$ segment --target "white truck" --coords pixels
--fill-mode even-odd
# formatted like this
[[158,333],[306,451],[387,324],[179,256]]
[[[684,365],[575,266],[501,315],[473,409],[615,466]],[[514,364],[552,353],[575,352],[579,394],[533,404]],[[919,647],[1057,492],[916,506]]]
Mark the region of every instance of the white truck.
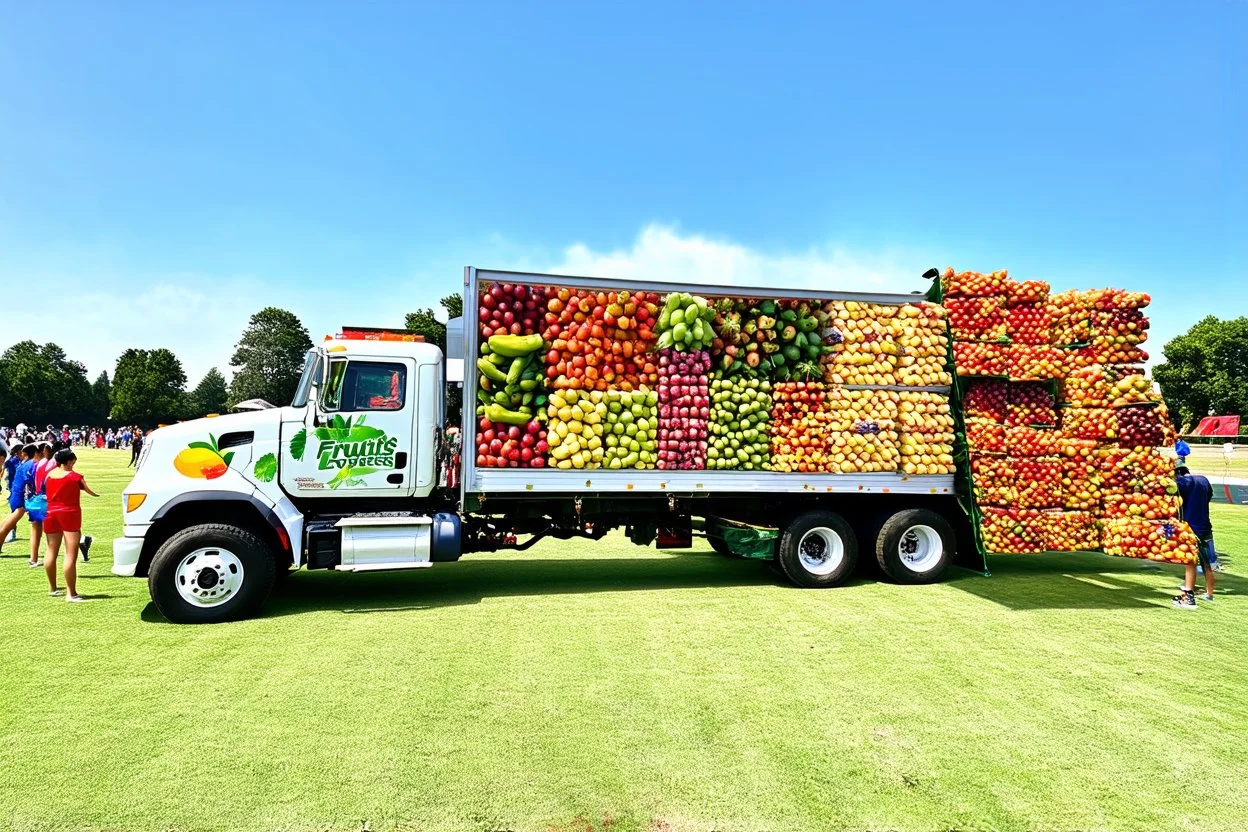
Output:
[[[719,552],[767,559],[798,587],[828,587],[849,577],[862,547],[894,581],[917,583],[939,580],[955,552],[955,528],[965,520],[955,497],[954,475],[783,473],[772,471],[477,467],[475,392],[481,339],[475,315],[482,287],[503,283],[582,289],[696,293],[707,298],[745,295],[905,305],[918,296],[653,283],[465,269],[464,295],[468,326],[452,321],[446,356],[432,344],[396,340],[330,339],[310,350],[293,402],[281,407],[185,422],[155,430],[144,443],[136,475],[123,493],[124,536],[114,540],[114,574],[147,578],[151,599],[171,622],[217,622],[256,614],[280,577],[298,568],[351,572],[424,568],[474,552],[527,548],[543,538],[596,540],[621,527],[635,543],[688,547],[696,527]],[[457,438],[445,422],[449,370],[464,383],[464,414]]]

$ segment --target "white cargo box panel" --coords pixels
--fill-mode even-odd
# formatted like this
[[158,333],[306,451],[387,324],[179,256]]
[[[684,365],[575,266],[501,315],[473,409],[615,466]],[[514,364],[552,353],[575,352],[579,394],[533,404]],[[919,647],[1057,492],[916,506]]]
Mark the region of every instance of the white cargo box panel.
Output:
[[[477,468],[475,461],[477,418],[471,402],[479,381],[476,360],[480,346],[480,331],[474,318],[480,284],[499,282],[584,289],[635,290],[665,294],[679,290],[709,297],[769,297],[827,301],[846,300],[898,306],[927,300],[922,293],[874,293],[800,290],[780,287],[746,287],[614,279],[488,270],[466,267],[464,287],[465,309],[463,338],[464,396],[463,446],[461,487],[463,494],[622,495],[655,493],[680,495],[795,493],[931,494],[942,495],[954,494],[954,475],[906,475],[901,473],[817,474],[719,470]],[[869,386],[865,389],[889,389],[948,393],[949,388]]]

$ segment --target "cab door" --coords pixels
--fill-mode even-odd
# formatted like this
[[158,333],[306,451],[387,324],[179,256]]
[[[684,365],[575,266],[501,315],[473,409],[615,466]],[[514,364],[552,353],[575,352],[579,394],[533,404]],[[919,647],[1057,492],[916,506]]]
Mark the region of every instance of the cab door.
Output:
[[288,494],[299,497],[399,497],[412,495],[414,487],[413,427],[418,417],[419,397],[414,394],[417,376],[412,359],[367,356],[359,358],[331,356],[316,404],[306,407],[303,421],[283,423],[280,483]]

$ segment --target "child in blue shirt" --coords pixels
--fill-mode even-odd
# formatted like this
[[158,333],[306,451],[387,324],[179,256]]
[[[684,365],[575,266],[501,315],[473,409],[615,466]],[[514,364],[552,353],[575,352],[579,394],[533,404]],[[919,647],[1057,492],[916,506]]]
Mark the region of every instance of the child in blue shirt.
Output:
[[[37,445],[29,444],[21,448],[22,461],[16,466],[10,485],[9,502],[10,514],[0,527],[0,542],[5,539],[25,514],[25,497],[34,492],[35,457],[41,454]],[[38,567],[37,550],[34,561],[28,565]]]

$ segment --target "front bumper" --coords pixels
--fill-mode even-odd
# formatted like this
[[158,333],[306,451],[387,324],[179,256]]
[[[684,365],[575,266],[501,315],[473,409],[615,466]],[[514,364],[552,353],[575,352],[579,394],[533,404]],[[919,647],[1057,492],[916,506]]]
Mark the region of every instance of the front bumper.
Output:
[[111,570],[113,574],[125,577],[134,577],[143,547],[144,539],[140,537],[123,537],[113,539],[113,564]]

